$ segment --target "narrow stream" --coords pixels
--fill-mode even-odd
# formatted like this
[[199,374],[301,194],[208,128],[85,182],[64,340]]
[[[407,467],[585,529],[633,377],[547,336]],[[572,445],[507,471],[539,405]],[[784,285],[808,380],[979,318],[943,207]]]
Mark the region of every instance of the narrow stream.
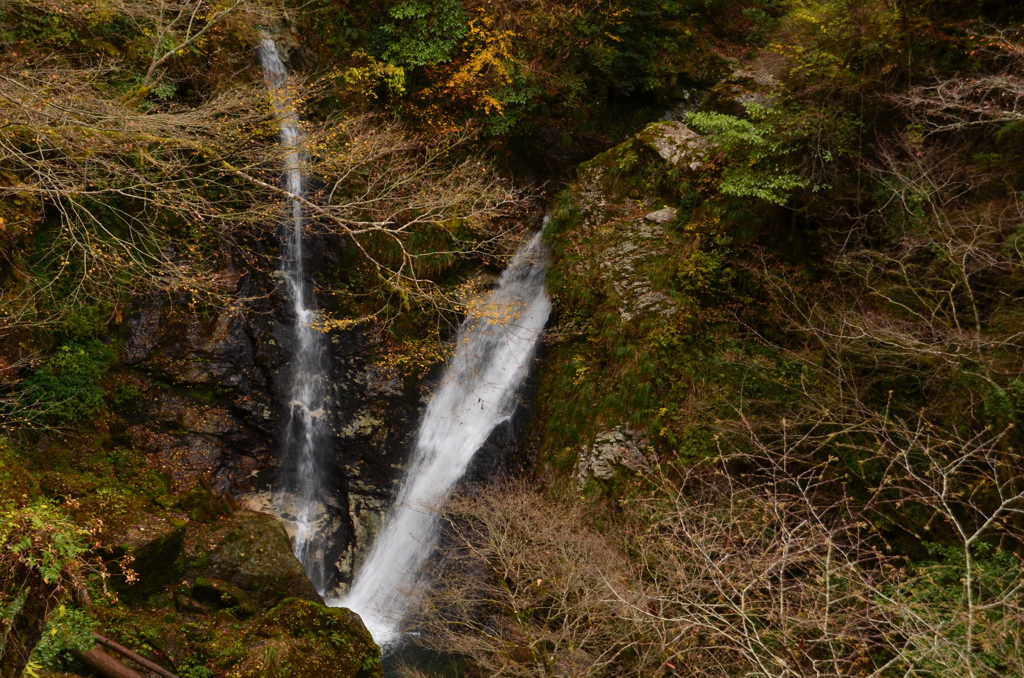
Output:
[[455,355],[449,360],[439,386],[430,401],[418,431],[413,457],[401,492],[347,596],[328,604],[350,608],[359,614],[377,642],[383,646],[397,640],[401,623],[422,588],[420,569],[436,545],[440,531],[436,511],[466,471],[471,460],[497,426],[511,418],[517,405],[516,394],[528,374],[538,341],[552,308],[543,288],[548,259],[540,232],[532,235],[521,245],[490,296],[470,313],[457,334]]
[[[323,512],[324,460],[330,449],[331,440],[328,425],[328,355],[324,334],[313,327],[318,317],[312,290],[304,269],[303,210],[299,199],[292,199],[282,245],[281,269],[294,315],[293,348],[290,364],[290,400],[282,431],[282,466],[274,496],[274,505],[279,517],[291,525],[293,534],[293,550],[317,590],[322,592],[328,583],[323,548],[323,536],[318,528]],[[293,196],[303,195],[303,137],[293,97],[289,91],[288,72],[272,39],[264,36],[258,55],[280,125],[280,139],[285,152],[283,179],[285,189]]]

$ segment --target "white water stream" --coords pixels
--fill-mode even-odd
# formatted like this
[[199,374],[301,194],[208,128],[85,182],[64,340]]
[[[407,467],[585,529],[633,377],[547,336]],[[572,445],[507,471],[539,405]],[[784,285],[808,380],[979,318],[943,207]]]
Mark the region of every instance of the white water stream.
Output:
[[[366,561],[346,597],[329,604],[351,608],[361,616],[376,641],[382,644],[394,639],[419,590],[421,567],[437,543],[439,526],[436,511],[466,471],[471,460],[497,426],[509,420],[517,407],[516,394],[528,373],[536,345],[552,307],[543,289],[548,255],[537,232],[520,247],[487,300],[476,306],[458,332],[456,349],[422,420],[404,485]],[[291,400],[283,431],[283,462],[274,502],[278,515],[292,527],[294,551],[313,584],[322,592],[329,585],[320,529],[324,510],[324,461],[331,448],[328,426],[328,358],[324,335],[313,327],[318,315],[303,264],[303,210],[298,197],[303,194],[303,138],[293,98],[288,92],[288,74],[272,38],[264,38],[258,55],[280,124],[281,143],[285,151],[284,187],[292,197],[281,268],[295,317],[291,371]]]
[[515,397],[528,372],[536,346],[552,307],[543,289],[548,257],[539,232],[535,233],[520,247],[487,300],[471,313],[458,332],[456,352],[447,365],[441,382],[429,403],[418,432],[414,452],[403,487],[367,559],[346,597],[328,604],[347,607],[358,613],[377,642],[383,645],[397,638],[401,622],[424,583],[420,579],[421,567],[437,543],[440,528],[436,510],[464,474],[472,458],[498,425],[510,419],[517,405]]
[[[312,326],[318,318],[312,291],[304,270],[303,231],[303,211],[299,199],[289,200],[289,217],[283,239],[281,269],[294,315],[293,340],[290,368],[291,372],[290,401],[282,432],[283,459],[273,503],[279,517],[289,523],[293,537],[293,549],[313,584],[321,591],[325,589],[327,570],[323,554],[322,535],[317,534],[323,506],[324,457],[330,450],[327,410],[329,403],[327,383],[329,363],[324,335]],[[283,185],[290,195],[298,197],[303,195],[303,137],[293,97],[290,93],[288,74],[272,38],[264,37],[258,54],[280,127],[281,144],[285,151]]]

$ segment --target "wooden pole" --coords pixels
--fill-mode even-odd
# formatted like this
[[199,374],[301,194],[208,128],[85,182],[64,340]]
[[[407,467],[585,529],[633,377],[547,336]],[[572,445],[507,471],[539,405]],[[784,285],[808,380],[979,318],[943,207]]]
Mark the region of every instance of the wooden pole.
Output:
[[156,673],[164,678],[178,678],[177,676],[166,669],[116,642],[94,633],[93,635],[97,642],[117,652],[123,656],[137,663],[147,669]]
[[87,652],[77,651],[71,651],[74,657],[104,678],[147,678],[108,654],[99,647],[95,647]]

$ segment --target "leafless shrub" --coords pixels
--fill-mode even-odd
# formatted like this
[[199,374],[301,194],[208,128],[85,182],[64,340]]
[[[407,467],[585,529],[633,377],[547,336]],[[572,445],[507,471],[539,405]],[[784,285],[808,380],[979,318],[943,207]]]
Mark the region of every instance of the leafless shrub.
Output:
[[647,676],[659,668],[627,607],[612,592],[628,590],[628,565],[613,536],[597,533],[579,510],[549,501],[517,485],[478,496],[464,496],[447,505],[444,514],[450,531],[437,586],[426,596],[414,627],[425,645],[439,651],[470,658],[477,669],[491,676]]
[[[1020,410],[1021,326],[1013,309],[1020,295],[1015,281],[1022,264],[1016,238],[1023,211],[1014,197],[993,189],[987,177],[961,169],[948,148],[904,140],[882,149],[870,170],[888,196],[881,206],[835,235],[834,263],[840,275],[836,283],[808,290],[767,265],[760,272],[794,341],[774,347],[800,370],[800,379],[779,380],[800,393],[785,422],[741,417],[739,425],[722,424],[723,450],[738,450],[755,470],[736,483],[746,491],[769,479],[774,489],[781,463],[795,488],[800,474],[811,472],[821,479],[816,498],[790,492],[782,502],[788,507],[804,505],[809,516],[824,511],[834,519],[828,542],[846,545],[842,552],[857,574],[848,581],[865,605],[862,635],[843,633],[866,659],[843,666],[830,654],[828,675],[1020,675],[1024,656],[1017,640],[1024,617],[1021,568],[1022,459],[1015,425]],[[820,663],[802,668],[808,675],[823,675]],[[796,617],[815,619],[813,611]],[[756,402],[742,406],[757,412]]]
[[934,132],[947,132],[988,125],[1024,120],[1024,43],[1019,30],[1003,29],[970,36],[976,52],[989,55],[992,65],[991,71],[955,77],[944,77],[931,84],[912,88],[893,97],[897,104],[919,117]]
[[[863,675],[871,667],[881,623],[875,594],[896,572],[871,538],[870,526],[846,491],[841,463],[832,455],[816,460],[816,453],[828,449],[828,436],[815,427],[797,428],[785,423],[769,427],[742,418],[736,428],[720,439],[721,455],[689,467],[680,476],[668,475],[652,478],[655,490],[652,498],[637,500],[629,530],[640,567],[635,582],[641,594],[619,595],[620,601],[638,600],[629,606],[638,624],[647,624],[663,649],[668,675],[817,676]],[[742,445],[742,453],[725,451]]]

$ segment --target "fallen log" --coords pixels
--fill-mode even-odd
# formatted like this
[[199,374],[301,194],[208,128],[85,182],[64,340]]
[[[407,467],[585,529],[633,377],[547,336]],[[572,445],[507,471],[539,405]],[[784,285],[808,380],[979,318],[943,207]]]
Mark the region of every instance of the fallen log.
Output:
[[84,664],[104,678],[147,678],[108,654],[98,646],[86,652],[73,650],[72,655],[79,661]]
[[165,678],[179,678],[176,675],[152,661],[147,659],[124,646],[100,635],[94,633],[93,636],[98,643],[107,647],[147,669]]

